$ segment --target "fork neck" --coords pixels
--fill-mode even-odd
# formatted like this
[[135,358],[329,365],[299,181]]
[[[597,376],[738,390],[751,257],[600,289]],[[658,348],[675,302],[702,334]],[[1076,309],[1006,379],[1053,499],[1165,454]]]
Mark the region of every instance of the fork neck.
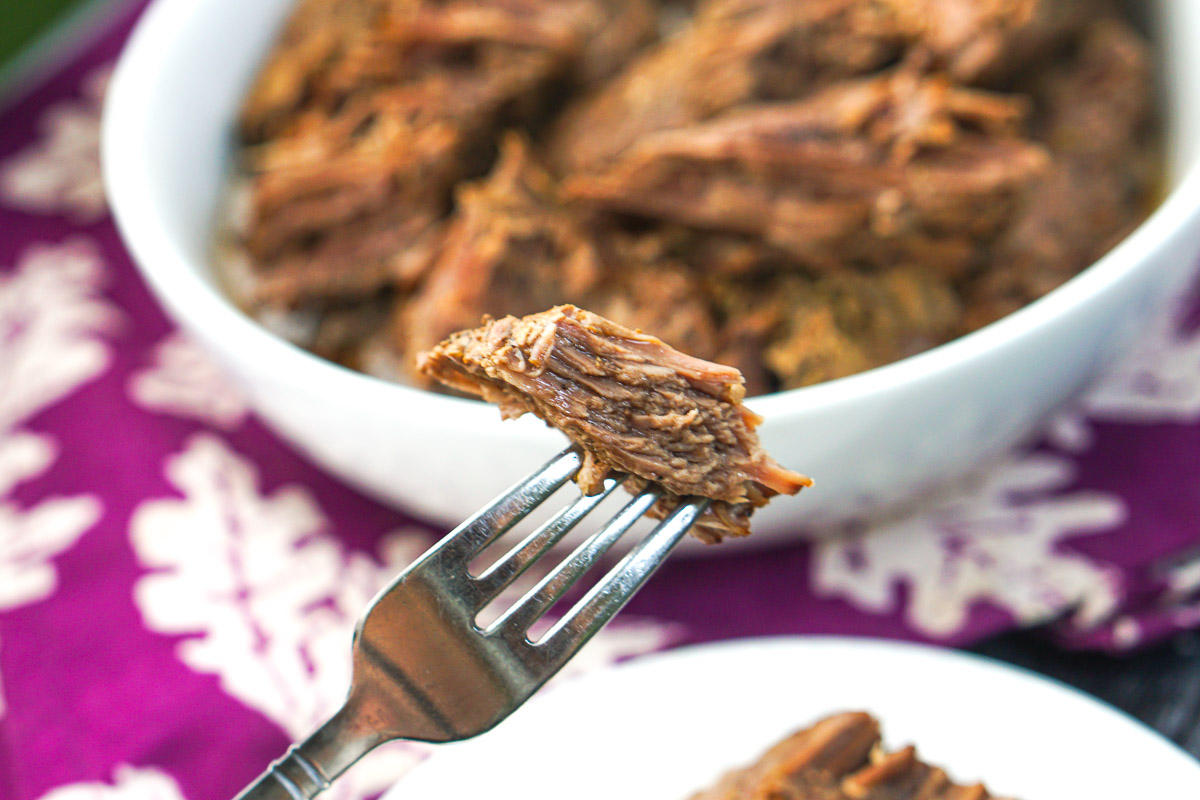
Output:
[[292,746],[285,755],[276,761],[250,786],[234,800],[311,800],[364,755],[386,740],[373,720],[369,706],[352,694],[338,712],[301,744]]
[[373,717],[370,703],[364,701],[360,693],[352,692],[341,709],[307,739],[296,747],[298,753],[317,767],[328,781],[334,780],[369,751],[386,741],[387,737],[381,733],[382,727]]

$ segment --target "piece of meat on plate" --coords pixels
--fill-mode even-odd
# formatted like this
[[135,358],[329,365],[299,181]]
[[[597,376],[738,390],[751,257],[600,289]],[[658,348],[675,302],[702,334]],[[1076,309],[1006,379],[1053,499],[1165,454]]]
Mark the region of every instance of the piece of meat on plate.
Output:
[[927,74],[918,60],[874,78],[841,82],[799,102],[745,107],[707,123],[646,136],[604,169],[572,175],[564,184],[564,194],[583,204],[725,233],[758,236],[814,269],[828,271],[850,264],[882,267],[899,262],[923,264],[955,277],[978,265],[988,242],[1009,223],[1022,192],[1047,166],[1046,149],[1022,137],[1027,105],[1016,97],[954,87],[943,75]]
[[386,11],[392,0],[298,0],[285,22],[270,53],[257,74],[244,99],[238,122],[239,132],[244,142],[257,143],[279,134],[297,112],[315,102],[324,101],[324,75],[337,63],[343,59],[355,40],[362,37]]
[[991,800],[995,797],[981,784],[965,785],[955,783],[943,769],[921,762],[913,746],[890,752],[883,747],[878,720],[863,712],[847,712],[831,716],[778,742],[750,766],[727,773],[710,788],[693,795],[689,800]]
[[[500,53],[501,48],[480,48],[480,64],[438,71],[404,84],[357,92],[331,113],[310,110],[298,115],[280,135],[242,152],[247,188],[244,212],[236,223],[242,244],[260,282],[270,286],[245,298],[251,304],[261,295],[281,296],[280,287],[290,290],[296,303],[328,286],[352,286],[361,294],[419,279],[428,260],[412,269],[396,270],[406,251],[423,251],[433,223],[447,211],[452,184],[487,164],[486,142],[499,109],[514,98],[540,87],[548,78],[552,61],[542,52]],[[347,250],[363,251],[346,258]]]
[[654,512],[663,515],[687,496],[704,496],[715,501],[692,532],[707,543],[749,533],[749,516],[776,494],[794,494],[812,481],[779,465],[761,448],[755,429],[761,420],[741,403],[745,390],[739,371],[680,353],[656,338],[616,324],[593,313],[571,306],[561,306],[522,318],[487,319],[480,328],[458,332],[420,357],[418,369],[454,389],[479,396],[498,405],[507,419],[531,412],[562,432],[583,450],[586,462],[577,479],[584,493],[595,494],[610,470],[629,474],[637,485],[653,484],[665,494]]

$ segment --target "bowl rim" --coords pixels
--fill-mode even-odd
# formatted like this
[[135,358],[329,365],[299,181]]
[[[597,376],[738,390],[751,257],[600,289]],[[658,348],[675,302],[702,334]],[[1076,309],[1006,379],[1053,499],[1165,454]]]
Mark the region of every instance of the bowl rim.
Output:
[[[196,269],[178,241],[166,233],[148,178],[148,169],[131,131],[142,129],[153,110],[149,100],[157,63],[172,56],[170,43],[188,30],[186,13],[200,5],[179,0],[152,0],[126,43],[110,81],[101,121],[101,155],[103,183],[115,223],[141,274],[186,329],[205,319],[204,331],[223,331],[219,338],[236,342],[245,359],[276,375],[301,375],[341,396],[358,398],[363,402],[399,403],[412,410],[451,415],[457,425],[494,424],[496,412],[486,403],[441,394],[358,372],[304,350],[249,317]],[[1198,156],[1179,176],[1161,202],[1142,223],[1104,255],[1052,291],[989,325],[914,355],[859,373],[819,384],[750,398],[747,402],[768,421],[852,403],[948,373],[1036,335],[1057,320],[1081,308],[1147,262],[1150,252],[1181,235],[1193,220],[1200,220],[1200,160]]]

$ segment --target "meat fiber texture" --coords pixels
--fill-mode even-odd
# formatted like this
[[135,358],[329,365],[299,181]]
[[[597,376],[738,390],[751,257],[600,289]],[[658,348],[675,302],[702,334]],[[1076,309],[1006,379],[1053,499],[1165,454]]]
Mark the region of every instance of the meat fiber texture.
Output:
[[1044,147],[1020,138],[1019,131],[1029,109],[1020,99],[951,86],[944,77],[927,75],[921,64],[912,62],[882,75],[835,85],[799,102],[748,107],[714,121],[646,136],[600,172],[573,176],[564,186],[567,196],[585,203],[695,227],[756,236],[788,254],[799,264],[818,272],[842,271],[848,261],[876,268],[898,263],[921,264],[953,280],[981,261],[982,251],[1011,220],[1023,192],[1046,170],[1050,159]]
[[879,722],[864,712],[848,712],[829,717],[806,729],[797,732],[773,746],[754,764],[726,774],[713,786],[692,796],[689,800],[997,800],[981,784],[961,785],[954,783],[943,769],[921,762],[912,745],[890,753],[882,747]]
[[781,467],[761,448],[755,429],[762,420],[741,403],[746,391],[739,371],[685,355],[655,337],[626,328],[588,311],[566,305],[522,318],[487,319],[481,327],[456,333],[419,358],[420,370],[456,390],[480,396],[498,405],[505,419],[531,412],[562,432],[584,452],[585,463],[576,479],[585,494],[597,494],[611,471],[629,474],[638,486],[651,483],[665,494],[654,510],[662,517],[688,496],[710,497],[714,502],[692,532],[706,543],[748,534],[750,515],[776,494],[793,494],[812,483],[807,477]]
[[489,143],[500,125],[533,120],[543,111],[538,97],[551,92],[556,81],[586,85],[608,76],[652,35],[656,19],[647,0],[301,0],[243,104],[240,121],[242,186],[241,213],[236,221],[248,263],[234,292],[243,306],[292,306],[315,300],[358,299],[389,288],[403,289],[419,282],[440,245],[440,219],[446,215],[453,184],[488,166]]

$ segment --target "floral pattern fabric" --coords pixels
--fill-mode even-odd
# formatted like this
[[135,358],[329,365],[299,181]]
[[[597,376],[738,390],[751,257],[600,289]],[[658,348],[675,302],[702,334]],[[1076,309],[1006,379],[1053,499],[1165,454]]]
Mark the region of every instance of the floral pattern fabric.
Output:
[[[125,14],[27,94],[0,110],[0,798],[15,800],[199,800],[232,796],[292,741],[303,737],[336,708],[348,686],[350,630],[368,598],[444,531],[363,497],[308,462],[265,429],[218,366],[168,320],[142,284],[105,210],[98,160],[99,117],[105,84],[137,10]],[[570,667],[576,673],[677,644],[762,634],[833,633],[885,636],[960,646],[1017,626],[1043,625],[1066,647],[1122,651],[1200,624],[1200,329],[1200,304],[1188,300],[1145,332],[1136,352],[1048,426],[1044,441],[885,519],[847,527],[832,538],[797,542],[767,552],[728,545],[711,558],[673,560]],[[369,756],[330,791],[334,800],[357,800],[379,794],[427,751],[423,746],[398,742]]]

